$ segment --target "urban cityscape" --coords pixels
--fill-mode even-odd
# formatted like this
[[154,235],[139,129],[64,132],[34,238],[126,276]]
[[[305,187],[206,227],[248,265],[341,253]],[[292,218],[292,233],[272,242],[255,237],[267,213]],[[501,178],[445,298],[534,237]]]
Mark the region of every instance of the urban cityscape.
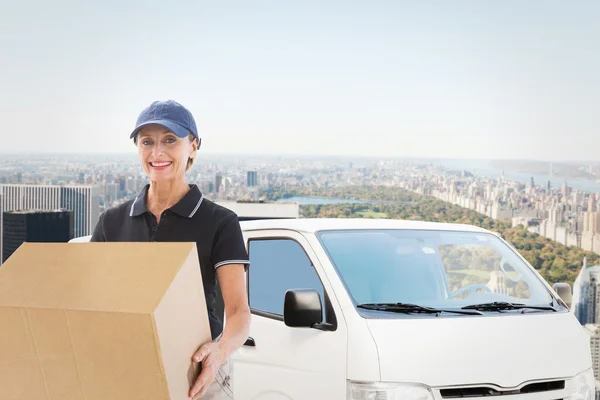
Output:
[[[564,177],[548,175],[538,182],[534,177],[502,170],[480,173],[477,168],[460,168],[461,161],[374,158],[287,156],[228,156],[204,155],[188,174],[188,181],[199,186],[205,197],[222,204],[246,216],[271,216],[302,217],[302,204],[353,202],[357,199],[297,197],[268,200],[263,193],[273,187],[292,190],[300,188],[321,188],[325,193],[338,187],[382,187],[402,189],[471,210],[495,220],[509,220],[513,226],[523,225],[529,231],[565,245],[600,254],[600,181],[573,179],[571,183]],[[25,241],[66,241],[91,234],[100,214],[107,209],[134,198],[148,181],[135,155],[32,155],[1,157],[0,166],[0,241],[3,263]],[[573,311],[589,336],[596,378],[600,376],[600,265],[587,265],[584,259],[573,288]],[[586,171],[597,171],[597,165],[585,166]]]
[[[511,220],[513,225],[525,225],[531,231],[567,246],[573,246],[600,254],[600,177],[597,181],[576,179],[570,182],[565,178],[547,175],[544,181],[536,181],[534,177],[502,170],[486,170],[482,173],[473,173],[478,169],[454,168],[459,161],[454,160],[450,167],[442,160],[418,160],[385,158],[248,156],[203,155],[187,176],[188,181],[198,185],[206,198],[223,202],[264,202],[263,191],[271,187],[286,188],[333,188],[343,186],[380,186],[401,188],[432,197],[473,210],[494,219]],[[101,212],[135,197],[148,180],[135,155],[55,155],[5,156],[0,162],[0,203],[3,212],[13,210],[65,208],[74,211],[74,237],[89,235]],[[598,165],[590,164],[581,168],[598,173]]]

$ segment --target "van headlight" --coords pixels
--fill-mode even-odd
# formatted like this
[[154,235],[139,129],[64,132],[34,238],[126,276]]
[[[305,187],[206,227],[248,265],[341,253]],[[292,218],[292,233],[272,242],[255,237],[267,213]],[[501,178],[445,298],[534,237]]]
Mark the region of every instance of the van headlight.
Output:
[[373,383],[348,382],[347,400],[434,400],[432,392],[428,387],[416,384]]
[[577,375],[573,379],[574,387],[575,391],[570,400],[595,400],[595,378],[593,374],[593,370],[590,369],[586,371]]

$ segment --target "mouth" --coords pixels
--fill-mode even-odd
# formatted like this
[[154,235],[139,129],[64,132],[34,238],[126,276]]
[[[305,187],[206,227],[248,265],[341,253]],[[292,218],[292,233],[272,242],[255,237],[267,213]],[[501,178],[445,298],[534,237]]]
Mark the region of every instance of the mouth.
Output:
[[165,168],[171,165],[173,163],[169,161],[155,161],[149,163],[151,167],[156,168]]

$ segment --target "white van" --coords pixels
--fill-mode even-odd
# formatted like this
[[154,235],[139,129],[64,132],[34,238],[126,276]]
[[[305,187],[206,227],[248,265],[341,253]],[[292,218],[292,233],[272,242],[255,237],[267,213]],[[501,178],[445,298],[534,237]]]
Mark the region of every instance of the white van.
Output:
[[580,324],[568,309],[570,287],[558,284],[557,289],[564,290],[565,303],[514,248],[494,233],[473,226],[374,219],[296,219],[242,222],[251,262],[248,274],[249,299],[253,314],[249,341],[235,356],[235,393],[238,399],[335,399],[418,400],[463,398],[474,399],[594,399],[595,387],[588,339]]
[[247,278],[252,318],[250,338],[234,356],[234,394],[236,399],[419,400],[448,399],[591,400],[595,398],[595,385],[588,337],[569,309],[571,291],[567,284],[559,284],[551,288],[515,249],[495,233],[467,225],[368,219],[291,219],[247,221],[241,222],[251,262]]

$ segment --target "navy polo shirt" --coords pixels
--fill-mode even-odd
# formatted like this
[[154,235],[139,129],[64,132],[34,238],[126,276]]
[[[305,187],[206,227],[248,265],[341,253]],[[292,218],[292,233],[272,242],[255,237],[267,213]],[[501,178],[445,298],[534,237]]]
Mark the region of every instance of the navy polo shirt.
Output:
[[232,211],[205,198],[196,185],[190,185],[190,189],[180,201],[162,213],[159,224],[146,206],[146,197],[149,185],[146,185],[136,198],[108,210],[101,214],[90,241],[97,242],[195,242],[197,246],[209,318],[213,339],[220,335],[223,329],[223,324],[216,312],[216,269],[228,264],[244,264],[247,268],[249,261],[237,215]]

